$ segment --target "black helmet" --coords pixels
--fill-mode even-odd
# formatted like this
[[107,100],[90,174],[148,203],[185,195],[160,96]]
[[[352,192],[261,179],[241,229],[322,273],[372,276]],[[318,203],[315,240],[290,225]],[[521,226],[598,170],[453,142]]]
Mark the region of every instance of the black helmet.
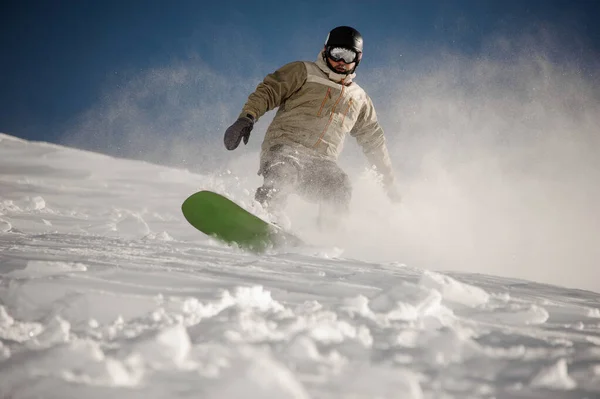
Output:
[[341,47],[351,49],[359,53],[363,53],[363,39],[360,33],[355,29],[351,27],[347,26],[339,26],[330,31],[325,42],[325,46],[330,47]]
[[340,73],[334,69],[327,60],[328,55],[332,49],[339,47],[353,50],[356,54],[355,61],[356,63],[354,68],[345,74],[350,74],[355,72],[362,58],[363,46],[363,40],[361,34],[354,28],[347,26],[339,26],[330,31],[325,42],[325,50],[323,53],[323,59],[331,70],[337,73]]

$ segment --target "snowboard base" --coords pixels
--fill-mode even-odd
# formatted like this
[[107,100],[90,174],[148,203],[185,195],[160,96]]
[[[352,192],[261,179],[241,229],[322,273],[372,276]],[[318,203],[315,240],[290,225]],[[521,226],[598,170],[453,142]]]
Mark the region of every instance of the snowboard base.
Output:
[[283,230],[277,226],[267,222],[249,212],[234,202],[219,194],[211,191],[203,190],[189,196],[182,204],[182,212],[187,221],[198,230],[225,243],[236,245],[243,249],[260,254],[271,248],[291,247],[304,245],[303,241],[294,235]]

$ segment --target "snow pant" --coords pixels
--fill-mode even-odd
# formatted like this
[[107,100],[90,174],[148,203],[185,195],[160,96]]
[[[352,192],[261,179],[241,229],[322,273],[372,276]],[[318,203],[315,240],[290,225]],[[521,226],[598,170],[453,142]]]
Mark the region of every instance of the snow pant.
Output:
[[347,175],[334,161],[326,159],[319,155],[302,152],[289,146],[275,145],[264,154],[261,160],[261,167],[258,173],[264,177],[263,185],[256,190],[255,199],[271,212],[281,212],[285,206],[290,194],[295,193],[309,201],[319,203],[319,224],[325,227],[338,225],[341,219],[348,213],[352,190],[351,184]]

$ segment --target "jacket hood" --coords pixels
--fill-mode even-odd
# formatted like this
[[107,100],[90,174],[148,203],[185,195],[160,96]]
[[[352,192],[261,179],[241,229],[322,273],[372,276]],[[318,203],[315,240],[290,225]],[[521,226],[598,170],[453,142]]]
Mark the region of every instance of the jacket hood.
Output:
[[324,50],[321,50],[317,57],[316,64],[322,71],[328,75],[329,79],[337,83],[341,83],[343,81],[344,85],[348,85],[352,82],[356,75],[356,73],[352,73],[347,75],[343,74],[336,73],[331,70],[324,59],[323,54]]

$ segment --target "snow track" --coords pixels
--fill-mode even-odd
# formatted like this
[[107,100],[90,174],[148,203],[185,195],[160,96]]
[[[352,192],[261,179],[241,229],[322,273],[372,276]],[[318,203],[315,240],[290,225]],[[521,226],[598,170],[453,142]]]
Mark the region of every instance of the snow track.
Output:
[[185,397],[220,398],[466,398],[591,398],[600,396],[600,294],[487,275],[433,272],[397,263],[374,263],[334,256],[323,248],[256,256],[223,246],[189,228],[177,211],[181,198],[199,188],[211,188],[212,179],[150,165],[0,136],[0,397],[5,398],[146,398]]

